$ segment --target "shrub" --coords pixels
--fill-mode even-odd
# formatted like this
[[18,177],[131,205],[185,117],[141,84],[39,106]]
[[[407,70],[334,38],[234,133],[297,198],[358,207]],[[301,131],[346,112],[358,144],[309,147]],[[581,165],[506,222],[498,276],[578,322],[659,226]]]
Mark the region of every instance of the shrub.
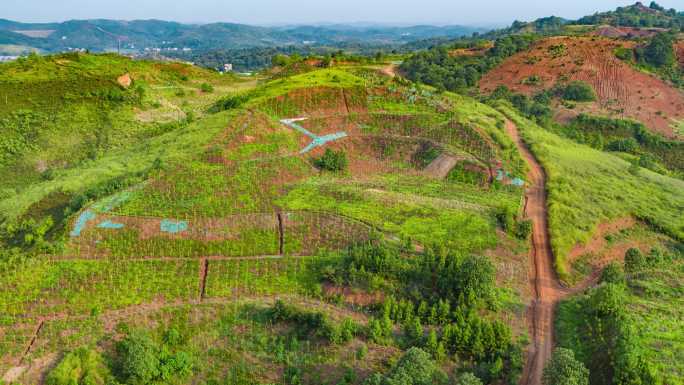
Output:
[[520,239],[524,240],[528,239],[532,232],[532,222],[533,221],[529,220],[518,221],[516,228],[516,236]]
[[125,381],[135,384],[145,384],[160,376],[159,370],[160,362],[156,345],[152,339],[147,333],[138,332],[129,335],[119,342],[117,346],[121,376]]
[[335,151],[327,148],[325,152],[320,158],[314,159],[313,163],[316,167],[322,170],[334,172],[344,171],[348,165],[348,161],[345,152],[341,150],[339,151]]
[[46,378],[45,384],[49,385],[103,385],[107,383],[110,376],[108,370],[99,354],[92,350],[84,348],[80,348],[65,355],[56,367],[50,371]]
[[634,59],[634,52],[631,48],[620,47],[615,50],[614,53],[617,58],[621,60],[628,61],[633,61]]
[[505,231],[509,232],[513,232],[515,229],[515,213],[513,209],[509,206],[501,206],[496,209],[494,214],[497,222],[500,227]]
[[596,94],[593,88],[588,84],[584,82],[580,81],[574,81],[567,84],[561,86],[557,86],[556,92],[558,96],[566,100],[580,102],[586,102],[595,101],[597,98]]
[[464,373],[459,376],[458,377],[455,383],[455,385],[481,385],[483,384],[481,380],[473,374],[471,373]]
[[214,91],[214,87],[210,84],[206,83],[202,83],[200,86],[200,90],[203,92],[207,93],[211,93]]
[[217,113],[223,111],[235,109],[240,107],[254,96],[254,92],[245,92],[237,94],[231,95],[226,97],[222,98],[217,101],[207,110],[211,113]]
[[575,359],[574,352],[568,349],[561,348],[557,348],[554,352],[551,359],[544,368],[542,381],[544,385],[589,385],[589,371],[582,363]]
[[193,364],[193,357],[187,352],[175,350],[173,345],[178,343],[183,339],[174,328],[165,333],[164,339],[168,342],[160,347],[148,333],[141,331],[133,331],[116,345],[118,374],[124,382],[134,385],[156,382],[168,383],[172,379],[176,378],[181,379],[187,377],[191,372]]
[[428,353],[418,348],[410,348],[402,357],[390,370],[386,375],[375,374],[365,381],[364,385],[435,385],[447,383],[447,376],[437,365],[431,358]]
[[645,62],[656,67],[671,67],[675,61],[675,54],[673,46],[673,36],[668,33],[661,33],[654,36],[649,44],[643,49],[643,58]]
[[638,271],[646,267],[647,263],[646,257],[642,254],[640,250],[635,248],[631,248],[626,251],[625,257],[625,270],[630,273]]
[[607,145],[606,149],[610,151],[633,153],[637,152],[639,148],[638,142],[634,138],[630,137],[629,138],[617,139],[611,142]]
[[614,262],[608,264],[602,272],[600,280],[601,283],[610,283],[621,284],[625,282],[625,278],[624,273],[622,269],[618,263]]

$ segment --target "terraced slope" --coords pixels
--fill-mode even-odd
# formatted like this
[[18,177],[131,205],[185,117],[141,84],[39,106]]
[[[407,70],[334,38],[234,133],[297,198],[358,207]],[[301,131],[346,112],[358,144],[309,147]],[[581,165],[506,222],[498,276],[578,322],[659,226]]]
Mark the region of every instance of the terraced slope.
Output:
[[[583,112],[604,114],[619,117],[628,117],[642,122],[650,129],[669,138],[677,137],[678,133],[673,129],[684,116],[684,93],[654,76],[638,71],[616,57],[613,51],[620,47],[633,47],[633,42],[597,37],[551,37],[538,42],[530,50],[517,54],[506,60],[499,66],[485,75],[480,82],[480,89],[485,92],[491,92],[498,86],[503,85],[515,91],[531,95],[543,90],[551,88],[560,81],[579,80],[591,84],[600,98],[597,103],[581,104],[572,110],[562,109],[561,119]],[[539,77],[539,82],[525,81],[533,77]]]
[[[52,179],[29,183],[18,193],[2,199],[0,209],[13,227],[3,234],[3,242],[12,243],[18,259],[2,257],[0,366],[8,381],[35,381],[68,350],[97,345],[96,354],[109,358],[113,353],[109,340],[121,341],[117,323],[144,325],[146,333],[170,327],[186,328],[184,345],[202,359],[187,376],[192,381],[205,381],[235,369],[233,360],[214,358],[217,350],[232,357],[254,357],[253,379],[280,382],[292,366],[306,374],[304,383],[315,383],[318,375],[352,370],[358,384],[373,371],[386,372],[385,361],[414,345],[429,350],[428,336],[412,336],[405,326],[414,321],[439,329],[441,350],[431,353],[453,368],[458,354],[492,367],[490,379],[516,379],[520,374],[527,294],[526,243],[514,237],[521,208],[524,165],[499,113],[468,98],[450,94],[440,95],[364,68],[334,68],[273,80],[236,95],[216,88],[213,106],[198,111],[196,119],[135,144],[110,149],[100,157],[58,172]],[[348,317],[357,323],[351,337],[337,337],[333,334],[293,335],[298,328],[263,321],[259,314],[269,314],[276,298],[320,310],[333,331]],[[430,270],[444,276],[477,269],[479,265],[493,286],[480,292],[435,285],[424,273]],[[331,151],[344,154],[346,168],[329,172],[317,161]],[[476,338],[449,336],[459,322],[492,337],[481,345]],[[349,361],[344,346],[364,346],[373,359]],[[227,337],[222,325],[234,322],[253,344]],[[284,342],[289,359],[264,351],[276,349],[261,340]],[[214,329],[202,332],[192,329],[200,318]],[[47,216],[65,206],[71,210],[48,221]],[[382,322],[382,335],[375,334],[375,321]],[[23,238],[24,231],[37,232],[36,238]]]

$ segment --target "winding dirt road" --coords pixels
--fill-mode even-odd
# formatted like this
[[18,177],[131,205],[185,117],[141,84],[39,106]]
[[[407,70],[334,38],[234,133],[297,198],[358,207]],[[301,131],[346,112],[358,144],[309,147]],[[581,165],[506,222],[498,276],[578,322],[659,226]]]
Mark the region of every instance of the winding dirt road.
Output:
[[533,289],[534,299],[529,307],[527,316],[532,343],[528,351],[528,356],[521,383],[525,385],[540,385],[544,364],[551,357],[554,345],[553,313],[558,301],[571,293],[561,286],[555,272],[553,265],[554,258],[550,243],[547,219],[548,218],[546,196],[546,176],[545,171],[522,140],[516,126],[508,120],[505,126],[507,132],[514,141],[522,156],[528,164],[530,169],[528,176],[529,184],[526,191],[525,216],[532,221],[532,240],[530,278],[530,285]]

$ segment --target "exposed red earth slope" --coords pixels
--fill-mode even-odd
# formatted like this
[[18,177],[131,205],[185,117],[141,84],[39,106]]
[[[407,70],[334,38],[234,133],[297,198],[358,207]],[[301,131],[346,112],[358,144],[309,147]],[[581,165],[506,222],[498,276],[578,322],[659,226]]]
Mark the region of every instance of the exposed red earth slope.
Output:
[[[582,103],[572,110],[563,110],[564,116],[571,116],[584,112],[630,118],[640,121],[650,129],[667,137],[674,138],[676,134],[672,126],[678,121],[684,119],[684,93],[656,77],[639,71],[617,58],[614,53],[615,49],[621,47],[633,47],[635,43],[599,37],[552,37],[538,42],[529,50],[512,56],[482,78],[480,88],[482,92],[488,93],[494,90],[497,86],[504,85],[515,91],[530,95],[552,87],[559,81],[579,80],[591,84],[596,91],[599,99],[596,103]],[[535,84],[524,81],[534,76],[539,77],[541,81]]]

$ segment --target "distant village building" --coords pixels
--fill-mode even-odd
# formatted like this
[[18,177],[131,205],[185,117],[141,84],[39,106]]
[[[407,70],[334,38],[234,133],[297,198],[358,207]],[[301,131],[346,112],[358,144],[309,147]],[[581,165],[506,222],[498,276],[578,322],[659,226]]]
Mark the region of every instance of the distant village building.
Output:
[[0,56],[0,62],[7,62],[12,61],[18,59],[18,56]]
[[232,72],[233,70],[233,64],[231,63],[226,63],[228,64],[224,64],[223,68],[223,72]]

